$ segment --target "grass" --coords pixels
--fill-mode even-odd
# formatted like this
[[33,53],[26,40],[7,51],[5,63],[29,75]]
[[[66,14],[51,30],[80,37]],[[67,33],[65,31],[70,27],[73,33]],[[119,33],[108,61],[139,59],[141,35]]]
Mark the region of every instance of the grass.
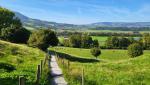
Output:
[[[94,63],[86,63],[71,61],[70,62],[69,70],[66,68],[67,64],[62,64],[62,60],[58,59],[59,64],[63,70],[64,75],[66,80],[68,81],[70,85],[80,85],[81,83],[82,67],[84,70],[84,75],[85,85],[149,85],[150,83],[150,60],[150,55],[149,53],[150,51],[144,51],[144,55],[140,56],[136,58],[132,58],[128,57],[127,52],[126,50],[102,50],[102,54],[99,56],[100,62]],[[94,59],[94,57],[90,54],[90,50],[88,49],[69,48],[67,47],[58,47],[56,48],[50,48],[50,50],[54,50],[58,52],[69,54],[72,56],[81,57],[87,59],[88,58]],[[63,63],[68,61],[65,58],[64,62]]]
[[94,40],[97,39],[99,42],[100,46],[104,46],[105,44],[105,42],[108,38],[108,36],[92,36],[93,41]]
[[19,76],[25,76],[26,80],[26,85],[32,85],[34,84],[36,79],[36,75],[37,65],[40,64],[40,60],[44,59],[45,53],[42,51],[38,49],[34,48],[28,47],[25,45],[23,45],[15,44],[3,41],[0,40],[0,62],[8,63],[15,66],[16,70],[15,70],[11,72],[7,72],[4,70],[0,69],[0,84],[5,85],[17,85],[19,80],[18,79]]

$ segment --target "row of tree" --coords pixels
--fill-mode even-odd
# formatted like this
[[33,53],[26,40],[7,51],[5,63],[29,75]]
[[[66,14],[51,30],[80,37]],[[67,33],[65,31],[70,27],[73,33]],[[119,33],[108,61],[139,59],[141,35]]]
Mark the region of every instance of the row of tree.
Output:
[[144,35],[143,33],[143,36],[136,39],[135,39],[132,37],[121,37],[113,36],[108,38],[105,43],[105,48],[112,49],[125,49],[131,44],[135,43],[139,43],[143,48],[144,49],[150,49],[150,34],[149,33],[145,33]]
[[89,28],[91,31],[91,29],[94,30],[110,30],[117,31],[115,30],[124,31],[150,31],[150,27],[112,27],[104,26],[106,27],[101,27]]
[[131,38],[121,37],[111,36],[113,37],[110,37],[107,39],[105,45],[106,43],[106,48],[112,49],[114,48],[117,49],[115,48],[121,49],[125,49],[131,44],[137,42],[134,38],[130,37]]
[[99,47],[99,43],[98,40],[92,40],[92,37],[86,34],[76,34],[72,35],[68,38],[64,39],[63,44],[64,46],[69,47],[82,48],[88,48],[95,47]]
[[56,46],[58,43],[58,38],[56,37],[56,33],[49,29],[39,29],[31,32],[23,27],[21,21],[16,17],[14,13],[7,9],[0,7],[0,39],[15,43],[23,43],[28,44],[28,45],[33,47],[37,47],[43,50],[45,50],[50,46]]
[[[93,36],[118,36],[131,37],[140,37],[143,35],[137,31],[133,31],[135,32],[88,32],[88,35]],[[71,36],[73,34],[82,34],[82,32],[78,32],[74,31],[75,32],[69,31],[60,31],[62,32],[58,32],[57,35],[60,36]]]

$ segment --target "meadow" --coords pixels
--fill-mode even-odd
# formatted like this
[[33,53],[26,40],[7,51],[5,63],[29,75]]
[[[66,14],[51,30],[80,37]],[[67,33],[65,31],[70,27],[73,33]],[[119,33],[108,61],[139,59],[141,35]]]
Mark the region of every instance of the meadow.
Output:
[[[99,56],[98,57],[99,62],[87,62],[85,63],[77,61],[70,61],[70,64],[68,69],[67,69],[65,64],[64,63],[68,61],[67,59],[58,59],[59,64],[63,70],[63,71],[65,78],[69,83],[69,85],[79,85],[81,84],[82,74],[82,69],[84,69],[84,81],[85,85],[149,85],[150,83],[150,76],[149,78],[150,72],[150,65],[149,67],[150,61],[150,55],[148,50],[144,51],[144,55],[140,56],[136,58],[132,58],[128,57],[127,52],[126,50],[102,50],[102,54]],[[76,56],[77,58],[90,59],[96,59],[90,54],[90,50],[88,49],[71,48],[65,47],[56,47],[54,48],[48,48],[51,50],[61,53],[67,54],[71,56]],[[63,63],[64,64],[62,64],[62,60],[64,60]]]
[[[26,79],[26,85],[33,85],[35,83],[36,79],[36,77],[37,65],[40,64],[40,60],[43,60],[45,57],[45,52],[42,51],[36,48],[27,47],[26,45],[15,44],[3,41],[0,40],[0,64],[2,63],[6,63],[14,66],[15,68],[15,70],[8,72],[7,72],[5,68],[1,68],[0,71],[0,84],[3,85],[18,85],[19,77],[20,76],[24,76]],[[47,75],[48,70],[49,69],[45,70],[45,74],[44,75],[42,77],[43,80],[39,81],[43,83],[41,84],[43,85],[47,82],[44,79],[44,78],[48,78],[45,75],[46,74]]]

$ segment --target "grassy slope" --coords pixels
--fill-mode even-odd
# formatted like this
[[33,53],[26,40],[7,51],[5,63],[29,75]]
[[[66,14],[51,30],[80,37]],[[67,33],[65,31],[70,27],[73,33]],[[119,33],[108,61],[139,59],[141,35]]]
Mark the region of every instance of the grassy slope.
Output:
[[[127,55],[127,51],[125,50],[102,50],[102,55],[98,57],[102,60],[102,61],[98,63],[87,63],[75,62],[71,62],[70,68],[69,72],[62,66],[66,79],[68,80],[70,85],[80,85],[81,81],[81,75],[82,71],[81,68],[84,68],[85,72],[85,85],[143,85],[149,85],[150,83],[150,62],[150,55],[149,53],[150,51],[145,51],[143,55],[139,57],[135,58],[129,58]],[[91,50],[85,49],[71,48],[62,48],[62,46],[60,50],[60,48],[57,48],[57,51],[66,53],[77,56],[84,57],[84,58],[88,57],[89,58],[93,58],[91,54],[88,52]]]
[[31,48],[24,45],[15,44],[3,41],[0,40],[0,62],[5,62],[11,64],[15,66],[17,70],[14,71],[9,73],[4,71],[0,70],[0,83],[3,85],[17,85],[18,83],[18,76],[21,75],[26,75],[27,80],[28,84],[26,85],[32,85],[35,80],[36,76],[36,72],[37,66],[40,62],[41,59],[44,59],[45,53],[40,50],[39,50],[35,48]]

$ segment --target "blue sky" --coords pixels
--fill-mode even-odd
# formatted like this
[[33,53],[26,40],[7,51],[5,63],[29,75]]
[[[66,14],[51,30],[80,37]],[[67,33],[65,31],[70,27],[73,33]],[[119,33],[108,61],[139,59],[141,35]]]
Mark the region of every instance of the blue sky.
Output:
[[27,16],[32,18],[44,20],[57,22],[62,23],[83,24],[87,24],[97,22],[149,22],[150,20],[150,0],[0,0],[0,6],[19,12]]

